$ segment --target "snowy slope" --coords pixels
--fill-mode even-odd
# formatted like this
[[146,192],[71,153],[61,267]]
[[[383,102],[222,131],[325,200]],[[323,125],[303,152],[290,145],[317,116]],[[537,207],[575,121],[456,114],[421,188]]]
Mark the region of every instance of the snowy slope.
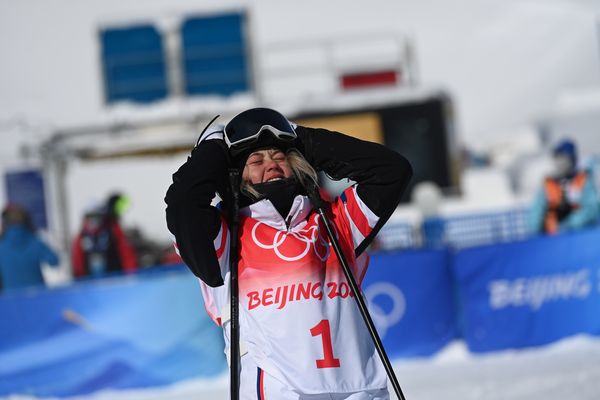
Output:
[[[433,358],[414,361],[403,360],[395,362],[395,369],[406,399],[413,400],[545,400],[551,399],[594,400],[599,399],[600,387],[600,339],[582,336],[567,339],[546,347],[527,350],[502,352],[476,356],[469,353],[461,342],[454,342]],[[109,391],[69,399],[74,400],[190,400],[203,399],[218,400],[227,398],[228,383],[226,374],[216,381],[189,381],[165,388],[117,392]],[[9,400],[32,400],[29,396],[11,396]]]

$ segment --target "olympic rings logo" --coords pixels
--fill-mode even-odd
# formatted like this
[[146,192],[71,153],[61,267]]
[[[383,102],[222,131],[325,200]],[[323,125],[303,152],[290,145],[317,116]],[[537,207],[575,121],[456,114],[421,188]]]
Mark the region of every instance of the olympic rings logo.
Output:
[[[371,315],[379,333],[383,339],[389,328],[397,324],[401,320],[405,313],[406,309],[406,302],[405,297],[400,289],[396,286],[387,282],[378,282],[367,287],[363,293],[368,302]],[[380,306],[375,303],[375,299],[383,296],[388,297],[392,304],[391,309],[387,312]]]
[[[262,249],[271,250],[281,259],[285,261],[296,261],[301,259],[307,255],[312,247],[315,254],[321,261],[325,261],[328,257],[330,251],[328,242],[320,235],[318,221],[318,215],[314,215],[314,224],[297,232],[277,231],[273,238],[272,243],[264,243],[259,240],[256,234],[257,228],[265,223],[258,222],[254,225],[251,232],[251,236],[255,244]],[[281,248],[294,249],[296,246],[291,245],[285,246],[286,240],[291,236],[304,244],[304,248],[300,247],[300,254],[290,255],[283,254]]]

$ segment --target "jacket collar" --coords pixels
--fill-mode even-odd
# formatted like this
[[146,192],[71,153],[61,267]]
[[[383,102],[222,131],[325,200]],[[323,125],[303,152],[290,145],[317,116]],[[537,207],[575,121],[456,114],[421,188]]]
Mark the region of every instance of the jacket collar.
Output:
[[270,200],[264,199],[245,207],[239,211],[242,216],[253,218],[274,228],[280,230],[291,230],[295,228],[305,220],[312,210],[312,204],[307,196],[297,195],[294,199],[288,215],[285,219],[279,214]]

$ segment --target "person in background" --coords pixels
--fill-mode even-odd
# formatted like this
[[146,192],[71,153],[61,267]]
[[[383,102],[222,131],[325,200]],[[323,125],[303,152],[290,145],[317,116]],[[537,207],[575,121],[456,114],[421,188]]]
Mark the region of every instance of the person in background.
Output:
[[59,258],[55,252],[37,236],[29,215],[23,208],[9,203],[1,213],[2,225],[2,233],[0,237],[0,288],[4,291],[33,286],[41,286],[45,284],[42,272],[42,262],[55,267],[59,264]]
[[590,172],[582,169],[577,169],[577,150],[575,144],[569,140],[563,140],[553,149],[553,161],[555,170],[553,176],[547,177],[542,188],[537,195],[530,211],[528,224],[531,231],[535,233],[555,234],[561,232],[577,230],[597,223],[600,216],[600,206],[596,189]]
[[120,194],[114,194],[109,197],[105,206],[91,210],[85,214],[81,230],[73,242],[72,251],[72,260],[73,274],[75,278],[90,276],[96,277],[115,272],[134,272],[137,268],[137,258],[135,250],[123,232],[120,223],[120,217],[127,206],[127,198]]

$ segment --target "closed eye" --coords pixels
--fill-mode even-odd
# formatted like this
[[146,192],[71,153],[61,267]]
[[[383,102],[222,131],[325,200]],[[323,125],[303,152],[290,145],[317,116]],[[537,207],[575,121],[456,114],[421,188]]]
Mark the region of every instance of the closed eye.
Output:
[[272,153],[271,152],[270,156],[272,160],[279,163],[280,162],[282,162],[286,160],[286,156],[283,152],[279,151],[276,152]]
[[263,163],[263,158],[259,157],[255,157],[248,160],[247,165],[251,165],[255,166],[259,165]]

